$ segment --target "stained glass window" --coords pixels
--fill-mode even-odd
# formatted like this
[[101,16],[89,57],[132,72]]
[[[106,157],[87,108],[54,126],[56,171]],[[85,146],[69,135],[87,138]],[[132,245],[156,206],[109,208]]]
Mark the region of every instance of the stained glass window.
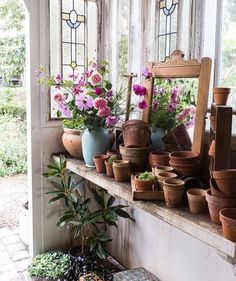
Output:
[[61,32],[62,30],[61,53],[62,58],[61,62],[62,66],[62,76],[67,77],[72,72],[76,71],[80,72],[80,73],[84,71],[86,61],[85,54],[85,40],[85,0],[62,0],[61,11],[62,9],[61,20]]
[[159,23],[158,44],[158,57],[159,61],[165,61],[165,59],[169,57],[172,51],[176,50],[177,36],[177,29],[178,7],[178,0],[160,0],[159,3]]

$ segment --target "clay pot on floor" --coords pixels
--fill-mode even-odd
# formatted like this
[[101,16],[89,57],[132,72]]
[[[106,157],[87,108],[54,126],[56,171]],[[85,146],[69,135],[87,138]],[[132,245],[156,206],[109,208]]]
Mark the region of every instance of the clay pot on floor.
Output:
[[236,169],[224,169],[226,170],[213,171],[213,176],[220,191],[225,194],[227,195],[236,194]]
[[125,147],[135,147],[142,148],[146,147],[150,145],[151,137],[151,133],[150,126],[145,122],[141,120],[129,120],[124,123],[122,127],[122,133]]
[[184,186],[185,184],[183,180],[177,179],[167,179],[162,183],[164,184],[163,186],[165,201],[167,206],[172,208],[173,207],[177,207],[181,205],[183,199],[184,193]]
[[178,152],[174,152],[170,153],[169,157],[171,162],[177,164],[195,164],[197,163],[199,158],[199,154],[197,152],[189,151],[176,151]]
[[138,179],[139,174],[136,174],[134,178],[134,181],[136,190],[144,191],[148,191],[153,190],[153,186],[155,182],[155,179],[151,180],[142,180]]
[[188,201],[190,210],[193,213],[201,213],[205,212],[207,208],[206,195],[206,190],[202,189],[194,188],[193,189],[189,189],[187,192]]
[[109,163],[109,160],[105,160],[106,173],[108,177],[114,177],[114,174],[112,164]]
[[115,178],[116,181],[119,182],[125,182],[130,180],[130,162],[126,160],[114,160],[112,165]]
[[212,140],[208,154],[210,156],[214,157],[215,155],[215,140]]
[[208,205],[211,221],[216,224],[221,224],[219,217],[219,214],[222,209],[227,208],[236,208],[236,199],[231,199],[219,198],[211,195],[211,193],[210,189],[208,190],[207,191],[206,198]]
[[229,88],[224,88],[216,87],[214,88],[213,89],[213,95],[214,103],[217,105],[226,105],[228,97],[229,94],[231,89]]
[[211,116],[209,117],[210,119],[210,126],[214,133],[216,130],[216,116]]
[[230,199],[236,199],[236,194],[233,194],[227,195],[221,192],[218,187],[214,178],[212,177],[211,176],[210,182],[211,192],[212,196],[221,198]]
[[167,172],[174,172],[174,169],[172,167],[168,166],[154,166],[156,167],[152,167],[152,171],[154,175],[158,177],[159,172],[160,173]]
[[83,158],[82,151],[82,143],[81,132],[78,130],[66,128],[64,128],[64,132],[62,137],[62,141],[65,148],[69,153],[71,155],[74,157],[79,158]]
[[95,164],[96,170],[99,173],[106,173],[105,160],[106,160],[110,157],[105,154],[101,154],[103,155],[98,155],[93,157],[93,160]]
[[198,176],[200,168],[200,167],[199,163],[189,164],[177,164],[170,161],[169,163],[172,168],[181,176]]
[[162,191],[163,189],[164,180],[169,179],[173,179],[177,178],[177,174],[176,174],[172,172],[161,172],[160,174],[159,172],[157,176],[158,180],[159,187]]
[[140,172],[146,170],[146,169],[148,158],[149,153],[151,149],[151,146],[142,148],[138,148],[124,147],[124,145],[120,145],[120,151],[123,160],[128,160],[130,163],[132,172]]
[[161,166],[169,166],[169,152],[167,151],[161,151],[155,150],[157,151],[151,151],[149,155],[149,163],[151,167],[154,166],[160,165]]
[[223,235],[225,238],[230,240],[236,242],[236,208],[225,208],[220,211],[220,220],[222,224],[223,234]]

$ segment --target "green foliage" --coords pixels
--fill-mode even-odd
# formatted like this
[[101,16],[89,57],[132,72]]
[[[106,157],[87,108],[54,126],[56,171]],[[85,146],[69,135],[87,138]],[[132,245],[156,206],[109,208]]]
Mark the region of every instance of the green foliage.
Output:
[[140,180],[147,181],[151,181],[155,179],[155,177],[152,173],[152,172],[145,171],[144,173],[139,174],[138,179]]
[[116,155],[112,155],[108,160],[108,161],[112,166],[113,164],[113,163],[116,159],[117,161],[117,156]]
[[58,221],[56,226],[61,227],[67,225],[73,229],[75,238],[80,236],[81,238],[82,253],[84,253],[84,246],[89,245],[91,251],[95,251],[100,258],[106,258],[106,253],[103,248],[104,242],[110,242],[111,238],[107,232],[107,226],[117,226],[118,217],[128,218],[133,220],[128,213],[122,210],[128,206],[118,205],[113,205],[115,198],[107,193],[106,191],[102,190],[98,192],[94,189],[90,189],[98,206],[96,210],[92,210],[91,206],[92,200],[91,198],[84,198],[79,191],[82,186],[83,180],[76,182],[74,179],[73,174],[66,169],[66,162],[65,157],[61,155],[59,162],[52,160],[52,164],[48,166],[48,170],[43,175],[49,179],[55,189],[47,193],[48,194],[54,196],[47,202],[51,205],[58,201],[62,201],[65,207],[65,211]]
[[57,279],[63,276],[66,271],[70,268],[71,265],[70,256],[59,251],[52,251],[42,254],[36,256],[28,267],[28,272],[30,276],[31,277],[35,277],[48,278]]
[[63,127],[66,128],[80,130],[84,129],[83,128],[83,120],[81,119],[65,119],[61,122],[63,123]]

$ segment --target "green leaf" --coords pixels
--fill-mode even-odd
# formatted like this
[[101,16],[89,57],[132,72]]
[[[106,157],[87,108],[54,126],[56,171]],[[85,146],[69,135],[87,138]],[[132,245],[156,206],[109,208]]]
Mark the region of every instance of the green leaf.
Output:
[[63,194],[61,193],[65,194],[64,193],[63,191],[50,191],[45,193],[49,195],[52,194]]
[[113,202],[114,204],[115,198],[114,196],[110,196],[110,197],[107,204],[108,207],[112,206]]
[[91,190],[94,195],[94,197],[96,201],[100,206],[105,207],[103,199],[93,187]]
[[62,194],[58,195],[58,196],[53,198],[48,201],[49,206],[50,205],[61,199],[65,197],[64,194]]
[[57,223],[57,226],[60,227],[64,226],[65,224],[71,220],[74,216],[72,215],[65,215],[61,217]]
[[119,210],[116,210],[116,214],[121,217],[130,219],[131,220],[134,222],[136,221],[125,211],[121,209],[117,209]]
[[105,259],[107,256],[107,254],[104,250],[101,244],[102,243],[98,243],[97,250],[96,248],[96,253],[98,256],[99,257],[102,259]]

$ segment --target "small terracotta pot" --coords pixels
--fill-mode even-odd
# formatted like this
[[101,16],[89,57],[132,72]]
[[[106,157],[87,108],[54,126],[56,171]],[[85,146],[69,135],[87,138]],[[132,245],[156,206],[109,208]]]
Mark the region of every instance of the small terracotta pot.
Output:
[[176,174],[172,172],[162,172],[158,174],[157,178],[158,178],[159,187],[162,191],[163,189],[163,181],[167,179],[173,179],[177,178],[177,174]]
[[233,241],[236,242],[236,208],[225,208],[220,211],[220,220],[222,224],[223,234],[223,235],[225,238]]
[[216,224],[221,224],[219,217],[219,214],[222,209],[227,208],[235,208],[236,206],[236,199],[228,199],[215,197],[211,195],[211,193],[210,188],[208,191],[207,189],[206,199],[207,201],[210,214],[211,221]]
[[205,211],[206,211],[207,206],[206,197],[206,190],[202,189],[194,188],[193,189],[189,189],[187,192],[188,201],[190,210],[193,213],[202,213]]
[[177,164],[170,161],[170,166],[174,168],[175,171],[181,176],[198,176],[200,167],[199,163],[191,164]]
[[210,116],[210,124],[211,128],[213,131],[214,133],[216,130],[216,116]]
[[121,155],[118,149],[113,149],[108,151],[107,150],[107,154],[110,158],[112,156],[116,156],[118,161],[120,158],[121,160]]
[[170,207],[176,207],[181,205],[183,199],[184,191],[184,187],[185,183],[183,180],[177,179],[167,179],[162,183],[164,184],[163,186],[165,201],[167,206]]
[[124,145],[120,145],[120,151],[123,160],[127,160],[130,162],[131,166],[131,171],[136,172],[140,172],[146,170],[147,162],[149,153],[151,149],[151,146],[142,148],[138,148],[124,147]]
[[170,153],[169,158],[170,156],[170,160],[172,163],[181,164],[193,164],[197,163],[197,162],[199,158],[199,154],[197,152],[189,151],[177,151],[179,152],[174,152]]
[[114,177],[113,167],[112,166],[109,162],[108,160],[105,161],[106,173],[108,177]]
[[112,165],[115,178],[116,181],[119,182],[124,182],[129,181],[130,177],[130,162],[126,160],[114,160]]
[[214,157],[215,155],[215,140],[212,140],[208,154],[210,156]]
[[217,105],[226,105],[228,97],[229,94],[231,89],[229,88],[225,88],[215,87],[214,89],[213,87],[213,91],[214,103]]
[[236,199],[236,194],[233,194],[227,195],[221,192],[218,187],[214,178],[212,177],[211,176],[210,182],[211,192],[212,196],[221,198],[230,199]]
[[167,151],[159,151],[155,150],[157,151],[151,151],[149,155],[149,162],[150,166],[158,166],[156,165],[165,166],[169,166],[169,152]]
[[145,122],[141,120],[129,120],[124,123],[122,127],[122,133],[125,147],[133,147],[142,148],[150,145],[151,137],[151,130],[149,125]]
[[145,191],[152,190],[153,190],[153,186],[155,182],[155,178],[154,180],[151,180],[147,181],[138,179],[139,174],[137,174],[136,176],[135,174],[134,180],[135,186],[137,190]]
[[228,195],[232,194],[236,194],[236,169],[224,169],[226,170],[213,171],[213,176],[220,191],[225,194]]
[[94,164],[95,162],[96,171],[99,173],[106,173],[105,160],[107,160],[109,158],[106,154],[103,154],[99,155],[93,157]]
[[166,172],[173,172],[174,170],[172,167],[168,166],[154,166],[156,167],[152,167],[152,171],[155,176],[158,176],[159,173]]
[[62,137],[62,141],[65,148],[69,153],[71,155],[74,157],[79,158],[83,158],[82,151],[82,139],[81,132],[78,130],[66,128],[64,128],[64,132]]

